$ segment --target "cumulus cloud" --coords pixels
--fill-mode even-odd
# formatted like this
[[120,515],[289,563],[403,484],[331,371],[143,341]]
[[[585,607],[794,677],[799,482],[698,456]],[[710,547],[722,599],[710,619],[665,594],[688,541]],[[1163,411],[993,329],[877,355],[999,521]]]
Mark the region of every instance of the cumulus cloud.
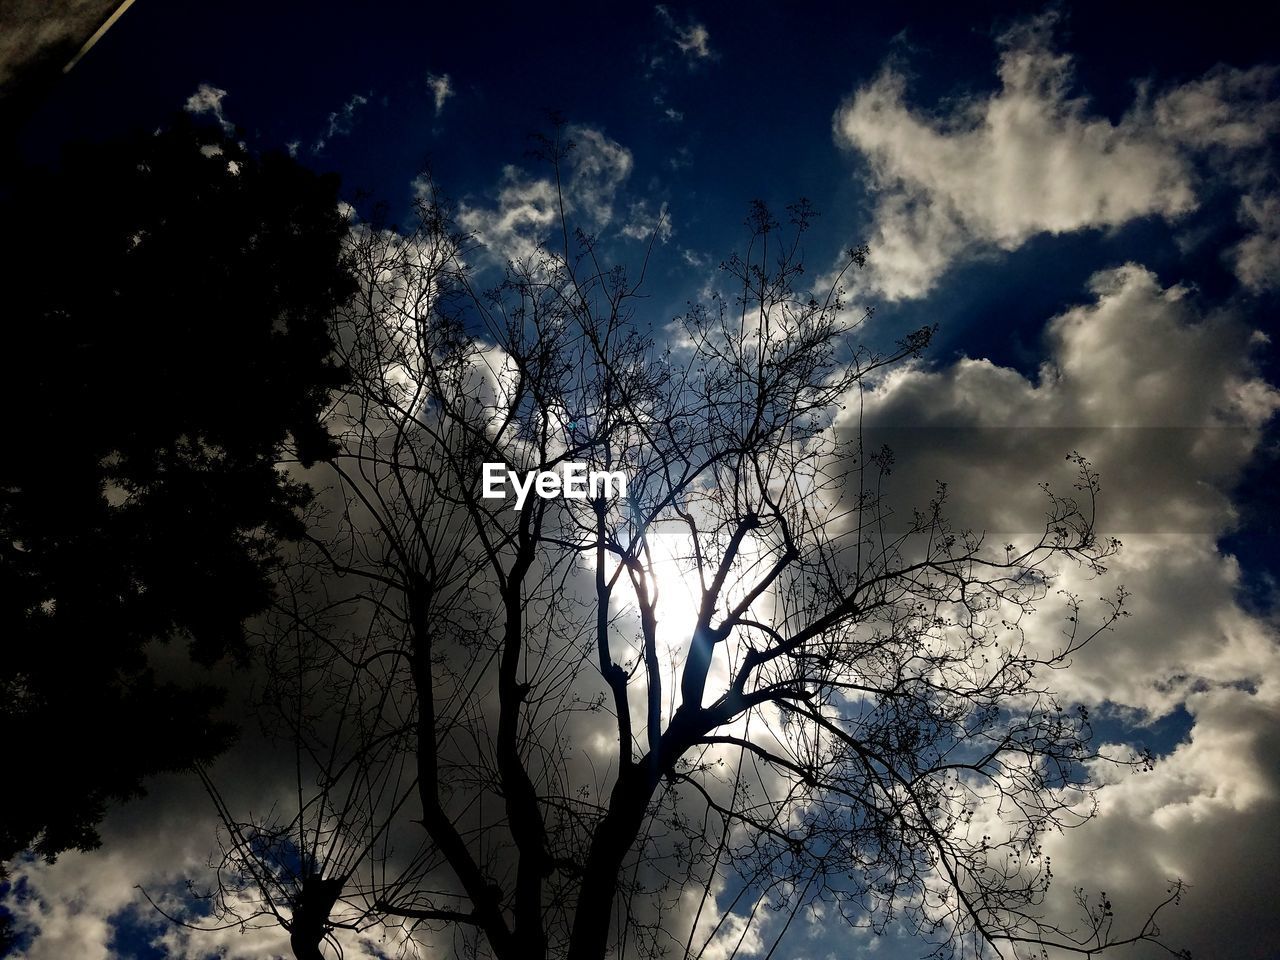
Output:
[[[1070,490],[1071,472],[1063,457],[1075,449],[1091,459],[1104,480],[1098,525],[1103,533],[1121,537],[1127,545],[1116,564],[1135,593],[1134,637],[1083,657],[1066,677],[1092,700],[1112,699],[1161,714],[1174,708],[1199,679],[1224,684],[1243,678],[1249,656],[1237,646],[1259,643],[1259,628],[1231,601],[1239,577],[1233,561],[1217,552],[1216,539],[1235,525],[1234,484],[1258,447],[1263,427],[1280,406],[1280,392],[1257,375],[1249,357],[1261,338],[1234,314],[1204,309],[1181,287],[1163,288],[1149,271],[1130,265],[1097,275],[1092,282],[1093,302],[1067,311],[1050,321],[1045,334],[1049,355],[1034,380],[983,359],[964,359],[940,371],[913,367],[892,374],[864,397],[863,426],[872,445],[888,442],[898,456],[892,487],[900,515],[927,503],[937,479],[947,480],[951,513],[959,524],[1015,540],[1042,528],[1042,480]],[[1206,634],[1222,642],[1206,645]]]
[[[899,445],[890,489],[899,516],[926,502],[937,479],[947,480],[952,513],[962,525],[988,531],[989,543],[1022,542],[1042,523],[1044,502],[1035,484],[1047,480],[1060,493],[1074,493],[1064,454],[1077,449],[1091,458],[1101,474],[1099,532],[1120,537],[1125,545],[1101,580],[1067,564],[1055,585],[1086,598],[1085,618],[1099,615],[1088,602],[1124,583],[1131,616],[1080,653],[1050,680],[1067,701],[1117,709],[1144,723],[1184,709],[1194,721],[1190,736],[1144,776],[1097,769],[1110,782],[1099,792],[1100,816],[1083,827],[1045,839],[1059,881],[1049,905],[1052,917],[1069,925],[1076,921],[1071,886],[1108,891],[1121,926],[1139,923],[1176,877],[1192,885],[1182,904],[1160,919],[1170,942],[1201,955],[1266,956],[1254,934],[1276,929],[1266,895],[1247,881],[1270,873],[1278,859],[1270,828],[1280,795],[1274,751],[1280,726],[1280,652],[1274,625],[1240,607],[1240,565],[1219,546],[1219,538],[1236,524],[1235,487],[1280,402],[1280,392],[1260,378],[1250,358],[1262,340],[1238,315],[1205,307],[1182,287],[1163,287],[1151,273],[1132,265],[1095,276],[1090,303],[1064,311],[1045,328],[1046,360],[1033,378],[982,359],[967,359],[933,371],[920,366],[891,375],[865,397],[869,439]],[[1028,633],[1035,644],[1060,643],[1061,597],[1049,596]]]
[[1280,866],[1280,847],[1273,827],[1280,812],[1280,707],[1276,699],[1276,674],[1272,667],[1268,684],[1256,692],[1230,688],[1192,694],[1186,704],[1195,721],[1190,737],[1146,775],[1125,777],[1102,790],[1100,816],[1068,837],[1051,838],[1049,845],[1056,869],[1085,879],[1094,891],[1102,889],[1131,921],[1165,893],[1164,881],[1180,877],[1191,886],[1181,903],[1159,917],[1169,942],[1190,950],[1193,956],[1229,956],[1250,960],[1269,959],[1280,934],[1280,922],[1274,909],[1272,877]]
[[[960,524],[987,531],[991,543],[1018,542],[1044,523],[1039,480],[1070,494],[1071,472],[1063,457],[1074,448],[1092,458],[1101,475],[1099,532],[1119,535],[1125,545],[1102,580],[1069,564],[1060,568],[1058,585],[1090,600],[1124,583],[1132,616],[1079,653],[1051,682],[1070,701],[1106,706],[1146,722],[1183,708],[1195,721],[1189,736],[1143,776],[1101,767],[1100,815],[1083,827],[1045,840],[1060,882],[1049,902],[1052,917],[1069,924],[1073,920],[1072,884],[1107,890],[1121,924],[1139,924],[1175,877],[1192,885],[1182,904],[1160,919],[1171,943],[1202,955],[1264,957],[1277,929],[1265,884],[1280,859],[1272,825],[1280,804],[1280,645],[1274,624],[1241,608],[1239,564],[1218,543],[1237,521],[1232,496],[1269,420],[1280,407],[1280,391],[1260,377],[1251,356],[1264,339],[1232,312],[1207,308],[1181,286],[1165,287],[1146,269],[1130,265],[1094,277],[1091,301],[1052,318],[1045,331],[1046,360],[1033,378],[982,359],[966,359],[936,370],[918,366],[889,375],[866,394],[862,422],[870,441],[900,444],[892,477],[893,505],[900,515],[927,500],[937,479],[947,479],[952,513]],[[1051,595],[1029,633],[1033,643],[1056,644],[1062,637]]]
[[[1115,227],[1140,217],[1157,216],[1173,221],[1197,207],[1199,181],[1194,158],[1210,148],[1233,154],[1260,148],[1276,128],[1279,103],[1271,97],[1276,71],[1215,69],[1200,80],[1152,96],[1144,89],[1118,123],[1090,112],[1087,99],[1072,96],[1073,60],[1052,48],[1053,14],[1017,25],[999,39],[998,89],[990,95],[960,99],[940,117],[910,105],[905,73],[890,64],[839,107],[833,120],[836,142],[865,156],[876,201],[871,239],[874,257],[867,285],[889,300],[926,295],[953,261],[970,251],[988,248],[1014,250],[1035,234]],[[1257,259],[1251,249],[1239,258],[1252,270]]]

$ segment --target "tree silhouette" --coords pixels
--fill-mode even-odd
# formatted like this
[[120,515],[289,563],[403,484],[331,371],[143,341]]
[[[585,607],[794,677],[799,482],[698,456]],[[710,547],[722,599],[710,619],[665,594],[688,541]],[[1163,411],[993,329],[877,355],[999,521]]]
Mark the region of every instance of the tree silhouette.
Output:
[[109,144],[69,148],[60,169],[27,171],[3,197],[7,376],[12,439],[0,470],[0,611],[5,642],[0,688],[9,775],[0,822],[0,860],[29,848],[51,860],[62,851],[97,846],[96,825],[110,803],[139,793],[144,777],[209,759],[228,744],[234,728],[213,715],[221,693],[189,666],[159,672],[147,650],[155,641],[180,641],[202,665],[247,651],[242,623],[268,606],[278,541],[302,533],[298,513],[311,491],[276,468],[287,447],[309,462],[332,452],[320,415],[342,377],[332,358],[329,317],[352,283],[339,257],[345,222],[337,210],[336,181],[307,172],[285,156],[256,156],[223,135],[180,119],[168,130]]
[[[1157,940],[1155,916],[1125,938],[1098,924],[1079,934],[1053,926],[1041,913],[1052,873],[1040,847],[1042,833],[1090,817],[1088,714],[1059,705],[1042,678],[1123,616],[1123,590],[1103,602],[1091,626],[1078,599],[1064,597],[1066,631],[1048,645],[1025,629],[1064,563],[1099,573],[1119,544],[1094,532],[1095,474],[1080,456],[1071,497],[1047,492],[1045,531],[1027,544],[995,546],[947,521],[945,489],[912,516],[892,515],[884,495],[891,456],[863,448],[850,405],[880,371],[921,353],[931,338],[926,328],[879,352],[853,343],[859,319],[842,300],[842,278],[865,263],[866,249],[850,249],[842,272],[820,292],[804,290],[801,240],[814,212],[800,202],[782,225],[762,203],[750,210],[747,249],[723,263],[723,290],[666,326],[644,317],[643,275],[602,263],[595,238],[571,231],[562,206],[560,237],[512,260],[496,289],[477,294],[468,261],[478,255],[429,196],[409,234],[367,224],[349,238],[359,292],[338,322],[339,352],[352,377],[329,422],[341,451],[317,470],[329,488],[262,641],[274,681],[263,706],[297,751],[297,812],[267,821],[237,815],[208,780],[228,832],[213,901],[222,922],[283,924],[299,958],[316,959],[336,929],[368,933],[388,925],[460,957],[704,956],[713,944],[730,954],[766,916],[771,957],[801,910],[881,931],[904,922],[939,952],[1006,943],[1021,955],[1055,943],[1084,955],[1124,940]],[[496,461],[519,471],[555,471],[568,462],[627,472],[627,497],[485,499],[481,465]],[[556,169],[566,146],[547,142]],[[1150,758],[1111,759],[1141,768]]]

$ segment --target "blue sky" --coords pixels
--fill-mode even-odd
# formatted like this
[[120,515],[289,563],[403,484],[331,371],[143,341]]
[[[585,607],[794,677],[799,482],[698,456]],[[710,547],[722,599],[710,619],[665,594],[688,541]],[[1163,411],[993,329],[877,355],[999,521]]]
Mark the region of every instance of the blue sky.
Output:
[[[568,163],[575,214],[599,235],[607,255],[633,263],[657,229],[647,302],[655,329],[716,285],[716,265],[739,244],[748,202],[759,197],[776,209],[805,196],[822,214],[805,245],[810,272],[819,279],[851,244],[871,244],[871,267],[851,284],[850,302],[877,310],[859,334],[878,344],[936,322],[938,337],[923,360],[882,383],[870,402],[870,422],[954,428],[954,440],[929,452],[928,468],[953,471],[961,500],[999,517],[1061,457],[1052,430],[1068,426],[1093,443],[1128,551],[1115,565],[1137,596],[1135,613],[1104,654],[1091,651],[1063,680],[1072,699],[1093,705],[1102,738],[1149,745],[1167,759],[1149,776],[1103,788],[1103,813],[1054,859],[1133,902],[1175,870],[1192,884],[1191,900],[1169,925],[1202,955],[1271,958],[1280,945],[1266,887],[1274,887],[1280,668],[1276,639],[1277,547],[1274,496],[1280,356],[1275,343],[1280,239],[1280,47],[1245,4],[1215,4],[1184,13],[1159,4],[880,4],[850,12],[844,5],[763,3],[490,5],[170,4],[139,0],[41,104],[18,138],[29,160],[51,161],[65,141],[151,128],[181,109],[234,127],[254,150],[288,149],[309,166],[338,172],[358,218],[379,202],[404,217],[425,169],[496,262],[540,236],[538,196],[548,170],[528,150],[555,110],[577,146]],[[22,882],[25,957],[157,957],[157,936],[174,955],[203,956],[220,947],[140,919],[133,884],[173,880],[145,848],[198,862],[200,852],[174,811],[202,798],[167,780],[143,803],[108,820],[108,852],[26,869]],[[778,957],[919,956],[919,944],[902,935],[876,941],[814,922]],[[281,950],[264,933],[218,941],[229,957]],[[1025,459],[1005,460],[991,428],[1025,430]]]

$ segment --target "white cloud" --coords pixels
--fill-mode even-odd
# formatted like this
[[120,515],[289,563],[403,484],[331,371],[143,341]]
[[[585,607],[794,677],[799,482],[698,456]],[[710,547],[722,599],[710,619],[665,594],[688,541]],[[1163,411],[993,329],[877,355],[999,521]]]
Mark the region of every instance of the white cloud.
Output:
[[449,74],[436,75],[428,72],[427,79],[428,87],[432,93],[436,116],[440,115],[446,102],[455,94]]
[[[729,913],[712,937],[708,940],[704,952],[700,955],[708,960],[730,960],[734,957],[758,957],[764,952],[765,944],[763,937],[763,929],[764,923],[737,913]],[[709,919],[719,921],[719,911],[711,911]]]
[[1150,110],[1154,123],[1165,134],[1203,154],[1216,176],[1240,191],[1238,218],[1251,232],[1223,255],[1244,287],[1254,293],[1280,286],[1280,196],[1274,188],[1275,138],[1280,131],[1280,67],[1265,65],[1243,70],[1218,66],[1201,78],[1160,95]]
[[554,182],[545,178],[531,178],[513,164],[504,167],[497,191],[496,204],[492,206],[472,205],[464,202],[459,206],[458,222],[466,230],[473,233],[491,250],[507,259],[519,259],[535,252],[539,238],[545,235],[558,216],[557,197]]
[[194,94],[188,97],[184,105],[184,110],[194,115],[212,114],[225,132],[229,134],[234,131],[234,124],[228,121],[223,112],[222,101],[227,95],[227,91],[206,83],[201,83]]
[[[14,915],[16,932],[30,944],[12,955],[17,960],[110,960],[122,954],[115,939],[126,916],[130,923],[127,941],[136,946],[144,936],[162,956],[183,960],[249,960],[291,956],[288,935],[271,916],[249,919],[258,907],[256,889],[224,891],[248,921],[245,925],[220,923],[193,894],[217,888],[211,864],[219,859],[227,837],[212,803],[195,776],[188,773],[162,775],[149,780],[145,797],[112,807],[100,827],[103,848],[88,853],[66,852],[53,865],[34,860],[11,864],[13,884],[3,903]],[[245,723],[240,742],[213,765],[212,772],[227,807],[246,819],[269,818],[296,807],[296,758],[290,746],[257,733],[252,723]],[[404,932],[393,925],[386,929],[374,925],[362,934],[337,930],[342,955],[349,960],[375,960],[389,956],[414,956],[411,951],[399,952]],[[233,712],[248,717],[252,708],[246,687],[263,682],[263,672],[255,666],[252,677],[229,672]],[[142,889],[168,912],[207,929],[195,930],[171,924],[148,903]],[[178,665],[179,652],[163,648],[157,655]]]
[[1245,194],[1241,199],[1239,215],[1241,222],[1250,227],[1252,232],[1228,252],[1227,256],[1242,284],[1253,293],[1280,287],[1280,194],[1275,193]]
[[633,157],[629,150],[596,129],[579,126],[569,129],[570,137],[576,146],[569,156],[570,168],[569,193],[576,206],[588,215],[594,224],[601,227],[608,225],[612,218],[614,197],[621,184],[629,178],[633,165]]
[[[1244,71],[1216,68],[1200,80],[1166,91],[1153,101],[1144,89],[1118,123],[1090,112],[1086,99],[1070,96],[1074,64],[1050,44],[1056,16],[1045,15],[1017,26],[1000,38],[999,89],[990,95],[960,99],[939,117],[908,104],[906,76],[890,64],[840,106],[833,119],[837,142],[866,156],[876,205],[870,239],[873,253],[871,268],[864,276],[867,286],[890,300],[925,296],[956,258],[981,248],[1015,249],[1036,234],[1116,227],[1137,218],[1156,215],[1173,221],[1197,206],[1196,154],[1212,148],[1233,153],[1261,147],[1280,122],[1280,103],[1269,98],[1276,74],[1270,67]],[[1256,259],[1250,251],[1243,257],[1249,270]]]
[[673,234],[673,229],[668,209],[668,203],[664,201],[656,213],[651,211],[646,201],[640,200],[630,205],[627,221],[621,230],[623,235],[630,238],[647,242],[651,237],[656,236],[664,244],[670,240]]
[[679,23],[665,5],[658,5],[655,9],[667,28],[671,41],[689,61],[697,61],[715,58],[715,53],[710,46],[710,35],[706,26],[699,21],[690,21],[683,24]]
[[[1048,838],[1047,847],[1059,875],[1084,878],[1092,891],[1105,890],[1116,907],[1119,921],[1134,926],[1164,893],[1168,879],[1182,879],[1191,886],[1180,904],[1160,914],[1159,922],[1168,942],[1198,957],[1230,956],[1250,960],[1268,960],[1280,934],[1272,879],[1280,865],[1280,849],[1274,827],[1279,812],[1280,718],[1273,675],[1266,689],[1253,694],[1237,689],[1219,689],[1192,695],[1186,704],[1195,721],[1190,738],[1146,775],[1128,776],[1102,789],[1100,815],[1085,827],[1066,836]],[[1054,900],[1067,899],[1065,885]]]
[[461,203],[457,221],[466,230],[473,233],[496,255],[504,259],[520,259],[534,254],[538,243],[558,221],[562,198],[566,214],[573,216],[586,228],[599,231],[613,221],[615,200],[619,190],[631,174],[634,160],[630,151],[598,130],[583,126],[569,126],[565,132],[574,145],[565,161],[563,192],[550,177],[534,177],[512,164],[504,168],[493,204]]
[[[1240,607],[1240,565],[1219,547],[1219,537],[1236,523],[1235,486],[1262,439],[1262,428],[1280,407],[1280,392],[1260,378],[1249,355],[1263,339],[1231,312],[1205,309],[1182,287],[1163,288],[1150,272],[1132,265],[1095,276],[1091,302],[1065,311],[1046,328],[1047,358],[1034,379],[982,359],[966,359],[935,371],[918,366],[891,374],[864,398],[867,426],[930,427],[896,465],[890,481],[899,516],[927,500],[937,479],[947,480],[958,520],[989,531],[993,543],[1024,537],[1043,523],[1041,479],[1070,494],[1070,470],[1062,457],[1073,448],[1092,458],[1101,475],[1100,532],[1120,535],[1125,546],[1101,581],[1074,567],[1063,567],[1058,584],[1091,599],[1123,583],[1131,593],[1129,617],[1049,679],[1068,701],[1116,704],[1149,721],[1183,706],[1195,721],[1189,738],[1143,776],[1100,771],[1109,782],[1099,793],[1101,814],[1083,827],[1045,839],[1059,881],[1049,903],[1052,917],[1073,920],[1072,885],[1105,890],[1117,909],[1117,928],[1139,925],[1174,877],[1192,884],[1183,904],[1160,917],[1170,943],[1204,956],[1266,957],[1277,930],[1268,879],[1280,863],[1273,825],[1280,808],[1280,641],[1274,624]],[[1028,633],[1034,643],[1061,642],[1051,595]]]
[[1232,601],[1240,572],[1217,552],[1216,539],[1237,522],[1232,487],[1257,448],[1262,428],[1280,406],[1280,392],[1259,378],[1249,358],[1259,341],[1247,325],[1228,312],[1202,310],[1182,287],[1163,288],[1145,269],[1131,265],[1100,274],[1092,281],[1093,302],[1069,310],[1050,321],[1045,334],[1049,355],[1034,380],[983,359],[965,359],[936,372],[918,366],[894,372],[865,397],[865,422],[873,442],[899,446],[892,488],[900,516],[927,503],[937,479],[948,481],[951,511],[961,525],[1023,538],[1042,527],[1043,499],[1036,484],[1049,479],[1069,493],[1071,473],[1063,458],[1074,449],[1091,458],[1102,477],[1099,527],[1127,544],[1113,566],[1134,593],[1130,636],[1078,658],[1076,669],[1062,675],[1092,700],[1109,699],[1161,713],[1173,708],[1198,679],[1225,684],[1245,677],[1262,629]]
[[[18,932],[34,936],[28,948],[16,955],[23,960],[58,960],[72,956],[92,960],[106,960],[113,956],[114,916],[131,910],[136,920],[147,925],[165,921],[151,910],[136,886],[142,885],[151,892],[180,884],[183,877],[201,877],[214,840],[214,819],[211,805],[195,783],[167,776],[151,784],[149,797],[112,811],[102,827],[103,849],[86,854],[68,852],[52,865],[36,862],[19,863],[13,871],[17,896],[11,895],[5,905],[13,911]],[[261,957],[285,952],[288,939],[277,930],[243,940],[255,942]],[[220,937],[185,933],[179,937],[193,950],[167,954],[172,956],[205,955],[195,949],[213,952]]]
[[1151,120],[1166,137],[1195,148],[1221,147],[1231,151],[1265,146],[1270,134],[1280,127],[1280,101],[1274,99],[1276,82],[1280,74],[1280,67],[1262,65],[1243,70],[1219,65],[1199,79],[1169,90],[1158,97],[1151,110]]
[[355,94],[338,110],[330,113],[326,132],[319,137],[312,146],[311,150],[314,155],[322,152],[332,138],[349,134],[352,128],[357,110],[368,103],[368,98],[360,94]]

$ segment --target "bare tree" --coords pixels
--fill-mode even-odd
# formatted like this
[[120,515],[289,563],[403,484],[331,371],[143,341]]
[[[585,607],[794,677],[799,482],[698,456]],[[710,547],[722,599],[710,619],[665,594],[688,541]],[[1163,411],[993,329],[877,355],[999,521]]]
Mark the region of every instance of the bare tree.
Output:
[[[1055,927],[1042,913],[1052,871],[1039,843],[1043,832],[1088,820],[1093,811],[1087,765],[1096,760],[1086,711],[1063,709],[1044,678],[1125,614],[1121,589],[1090,618],[1077,597],[1064,595],[1066,629],[1051,646],[1025,629],[1066,563],[1100,574],[1119,544],[1094,531],[1095,473],[1078,454],[1071,496],[1046,492],[1046,528],[1028,544],[994,544],[947,521],[945,488],[911,517],[891,515],[884,496],[889,456],[863,449],[850,404],[883,370],[922,352],[932,331],[918,330],[887,351],[856,345],[860,319],[842,299],[843,277],[866,262],[865,248],[850,249],[841,273],[818,294],[804,289],[801,241],[814,213],[798,203],[782,225],[760,203],[751,208],[747,249],[723,263],[725,290],[666,326],[644,315],[643,275],[602,263],[596,239],[571,231],[562,205],[560,237],[509,263],[496,290],[474,291],[468,242],[429,195],[410,234],[369,226],[352,229],[351,256],[361,290],[337,324],[350,382],[330,420],[343,450],[329,465],[330,512],[314,521],[266,645],[285,684],[269,697],[298,749],[298,814],[286,823],[242,823],[222,806],[230,832],[219,904],[233,922],[261,912],[292,930],[297,957],[316,957],[331,930],[394,923],[410,938],[450,938],[459,957],[702,956],[713,942],[738,946],[758,923],[775,950],[803,910],[880,930],[906,922],[940,954],[1005,949],[1028,956],[1053,946],[1082,955],[1159,935],[1155,913],[1132,933],[1112,933],[1109,911],[1083,898],[1087,922],[1076,932]],[[503,463],[518,473],[561,471],[569,463],[627,475],[626,497],[604,486],[582,497],[485,498],[482,464]],[[557,171],[568,146],[547,141]],[[1149,756],[1107,759],[1144,768]]]

